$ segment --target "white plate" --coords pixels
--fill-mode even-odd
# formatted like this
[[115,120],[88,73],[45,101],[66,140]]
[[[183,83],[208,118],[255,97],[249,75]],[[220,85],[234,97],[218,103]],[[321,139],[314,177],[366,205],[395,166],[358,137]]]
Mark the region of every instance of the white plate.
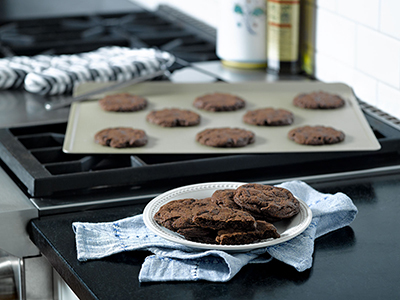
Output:
[[195,242],[187,240],[180,235],[161,226],[154,220],[154,216],[160,208],[162,206],[170,201],[187,198],[191,198],[200,199],[210,197],[215,190],[224,189],[234,189],[246,183],[234,182],[213,182],[209,183],[204,183],[185,186],[168,191],[156,197],[147,204],[144,210],[143,217],[145,225],[158,236],[170,241],[194,248],[203,249],[209,249],[222,250],[230,252],[235,252],[246,251],[278,244],[290,240],[304,231],[310,224],[312,217],[312,212],[305,202],[297,198],[300,203],[300,212],[292,218],[274,223],[280,235],[280,238],[262,240],[255,243],[240,245],[218,245]]

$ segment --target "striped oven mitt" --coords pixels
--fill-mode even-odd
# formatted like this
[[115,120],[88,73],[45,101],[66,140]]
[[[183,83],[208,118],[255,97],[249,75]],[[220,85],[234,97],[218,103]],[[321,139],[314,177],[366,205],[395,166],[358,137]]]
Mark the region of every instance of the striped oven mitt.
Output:
[[23,88],[29,92],[44,95],[55,95],[68,94],[72,93],[74,86],[80,83],[91,81],[103,82],[112,81],[125,81],[166,69],[173,64],[175,60],[174,56],[166,52],[146,48],[134,49],[123,47],[111,46],[113,47],[103,47],[91,52],[71,55],[61,55],[57,56],[45,55],[39,55],[30,57],[24,56],[19,56],[0,59],[0,89],[14,89]]

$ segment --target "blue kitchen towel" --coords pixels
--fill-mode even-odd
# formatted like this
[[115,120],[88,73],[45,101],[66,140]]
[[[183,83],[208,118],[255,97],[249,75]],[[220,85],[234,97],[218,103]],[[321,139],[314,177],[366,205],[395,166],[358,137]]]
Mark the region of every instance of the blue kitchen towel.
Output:
[[249,263],[266,263],[274,258],[294,267],[298,271],[304,271],[312,266],[312,256],[314,249],[314,240],[327,233],[349,225],[356,217],[357,209],[350,198],[343,193],[329,194],[320,193],[302,181],[292,181],[277,185],[289,190],[296,196],[308,204],[313,214],[312,220],[309,226],[303,233],[292,239],[283,243],[243,253],[229,253],[219,250],[198,250],[162,239],[146,228],[141,215],[135,216],[112,222],[96,223],[74,222],[73,227],[76,239],[77,257],[79,261],[102,258],[117,253],[125,251],[144,250],[154,253],[146,258],[139,274],[139,282],[164,281],[182,281],[205,280],[217,282],[227,282],[238,273],[242,267]]

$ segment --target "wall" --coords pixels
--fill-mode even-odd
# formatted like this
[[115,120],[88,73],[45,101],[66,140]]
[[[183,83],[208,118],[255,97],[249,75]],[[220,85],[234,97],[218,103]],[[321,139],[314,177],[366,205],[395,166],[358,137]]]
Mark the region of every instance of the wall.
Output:
[[357,96],[363,100],[400,119],[400,0],[317,0],[316,25],[316,78],[328,82],[340,81],[352,86]]
[[[400,119],[400,0],[316,0],[316,78],[326,82],[343,82],[353,87],[356,95],[361,99]],[[218,0],[185,1],[181,0],[135,0],[140,4],[150,8],[155,8],[160,2],[169,4],[196,17],[213,26],[217,26],[218,15],[217,8]]]
[[212,26],[216,27],[217,25],[218,0],[156,0],[132,0],[132,2],[137,3],[143,7],[147,8],[151,10],[156,9],[159,4],[167,4],[180,10]]

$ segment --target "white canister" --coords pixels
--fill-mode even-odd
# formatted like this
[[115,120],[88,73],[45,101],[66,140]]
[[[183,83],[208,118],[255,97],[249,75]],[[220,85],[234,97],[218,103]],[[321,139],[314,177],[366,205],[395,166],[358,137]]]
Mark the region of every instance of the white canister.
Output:
[[220,17],[217,32],[217,44],[216,49],[217,55],[221,60],[224,65],[233,67],[244,68],[265,68],[267,63],[267,58],[266,35],[267,31],[266,18],[266,0],[219,0],[220,8],[218,16]]

